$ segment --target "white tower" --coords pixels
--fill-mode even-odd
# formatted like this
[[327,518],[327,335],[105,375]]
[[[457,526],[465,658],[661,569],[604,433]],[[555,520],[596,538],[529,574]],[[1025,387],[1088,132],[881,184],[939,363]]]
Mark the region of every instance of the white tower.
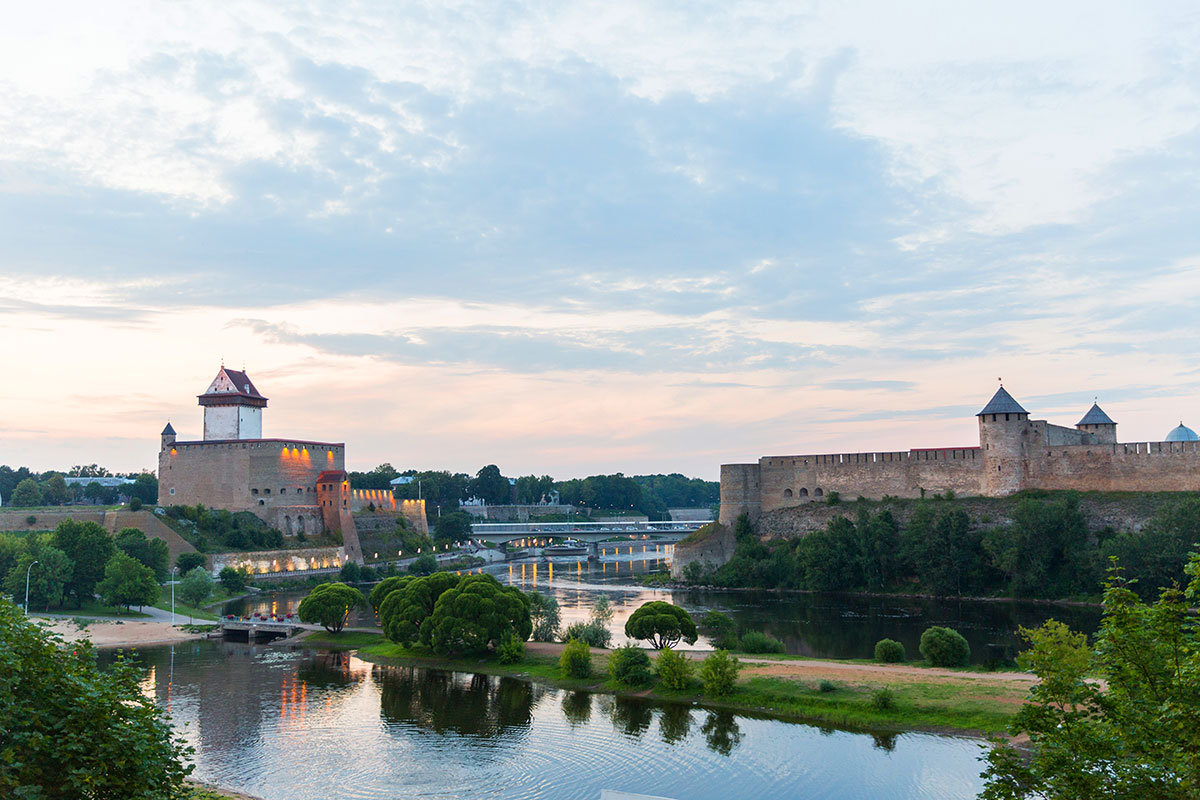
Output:
[[216,377],[205,392],[197,398],[204,409],[204,440],[262,439],[262,410],[267,406],[267,398],[260,394],[245,372],[232,370],[222,366]]

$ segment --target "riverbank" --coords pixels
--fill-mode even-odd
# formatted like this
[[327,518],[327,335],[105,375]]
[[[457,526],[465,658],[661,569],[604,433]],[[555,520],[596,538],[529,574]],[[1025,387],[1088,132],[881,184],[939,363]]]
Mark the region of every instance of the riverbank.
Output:
[[47,624],[52,632],[70,643],[89,639],[96,648],[127,648],[176,643],[204,637],[206,633],[189,631],[165,621],[137,619],[126,620],[83,618],[41,618],[34,616],[38,621]]
[[[439,658],[423,648],[406,648],[387,641],[380,633],[351,632],[335,635],[315,631],[298,641],[301,646],[357,651],[358,657],[374,663],[424,667],[507,676],[549,684],[564,689],[651,698],[819,724],[873,731],[927,731],[980,736],[1003,733],[1012,717],[1021,706],[1036,679],[1033,675],[1016,672],[995,673],[833,660],[742,657],[743,668],[733,694],[719,698],[704,697],[698,678],[687,690],[676,692],[657,687],[641,689],[622,687],[607,679],[608,650],[592,649],[593,677],[585,679],[562,678],[558,662],[563,644],[527,642],[525,661],[507,666],[492,660]],[[685,651],[689,658],[700,662],[708,653]]]

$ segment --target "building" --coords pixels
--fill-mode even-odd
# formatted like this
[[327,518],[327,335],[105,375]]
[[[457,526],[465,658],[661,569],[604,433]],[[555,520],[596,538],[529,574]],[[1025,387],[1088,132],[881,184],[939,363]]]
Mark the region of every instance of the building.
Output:
[[955,448],[920,448],[907,451],[767,456],[754,463],[721,465],[721,522],[731,525],[742,512],[755,518],[764,513],[823,499],[832,491],[846,498],[916,497],[942,493],[996,497],[1027,489],[1098,491],[1200,491],[1200,438],[1182,423],[1161,442],[1117,443],[1116,423],[1095,403],[1072,428],[1034,419],[1002,386],[976,416],[979,428],[979,446]]
[[197,505],[232,511],[249,511],[287,536],[332,532],[342,536],[348,559],[362,560],[352,512],[356,510],[345,468],[345,444],[292,438],[262,438],[262,421],[268,399],[258,391],[246,373],[222,367],[205,392],[197,397],[204,412],[202,440],[181,441],[169,422],[161,433],[159,463],[159,505]]

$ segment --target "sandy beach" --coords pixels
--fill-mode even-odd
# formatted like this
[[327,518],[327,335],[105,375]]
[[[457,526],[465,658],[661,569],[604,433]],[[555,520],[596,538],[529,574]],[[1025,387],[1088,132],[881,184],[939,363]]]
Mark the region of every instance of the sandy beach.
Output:
[[132,647],[174,643],[197,638],[203,638],[206,634],[190,633],[166,622],[151,620],[93,620],[85,628],[81,628],[70,618],[36,618],[39,622],[47,623],[52,631],[67,641],[91,640],[94,646],[99,648]]

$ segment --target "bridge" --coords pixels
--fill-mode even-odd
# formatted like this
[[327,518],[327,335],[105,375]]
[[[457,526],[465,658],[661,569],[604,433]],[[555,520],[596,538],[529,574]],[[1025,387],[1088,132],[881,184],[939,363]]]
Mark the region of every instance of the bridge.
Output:
[[600,542],[616,538],[670,542],[678,541],[707,523],[699,521],[648,521],[632,520],[628,521],[584,522],[473,523],[471,539],[496,544],[519,542],[524,546],[547,546],[552,539],[572,539],[589,544],[591,556],[598,556]]
[[278,620],[270,620],[250,618],[243,618],[231,619],[225,618],[220,620],[220,625],[224,639],[243,639],[248,642],[259,640],[268,640],[292,636],[305,629],[300,623]]

